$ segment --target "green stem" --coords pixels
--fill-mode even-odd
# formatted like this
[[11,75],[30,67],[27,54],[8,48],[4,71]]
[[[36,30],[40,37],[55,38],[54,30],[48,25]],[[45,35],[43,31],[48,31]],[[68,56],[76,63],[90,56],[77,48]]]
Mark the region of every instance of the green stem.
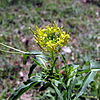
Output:
[[13,52],[0,49],[0,51],[8,53],[13,53],[20,54],[33,55],[40,55],[40,53],[28,52],[23,51],[12,47],[4,44],[2,43],[0,43],[0,45],[4,46],[5,47],[13,50],[17,52]]
[[51,53],[51,57],[52,61],[51,59],[52,70],[51,68],[52,74],[54,69],[57,73],[56,64],[57,59],[54,51],[52,51]]
[[4,44],[2,43],[0,43],[1,45],[10,49],[14,50],[23,54],[28,53],[23,51],[12,47]]
[[60,54],[62,59],[64,62],[65,65],[66,63],[66,59],[64,55],[62,54]]
[[14,54],[21,54],[23,53],[17,52],[13,52],[7,51],[0,49],[1,52],[9,53]]
[[54,51],[52,51],[51,54],[52,61],[54,62]]
[[51,65],[52,69],[51,67],[51,73],[53,73],[54,65],[54,53],[55,52],[51,51]]

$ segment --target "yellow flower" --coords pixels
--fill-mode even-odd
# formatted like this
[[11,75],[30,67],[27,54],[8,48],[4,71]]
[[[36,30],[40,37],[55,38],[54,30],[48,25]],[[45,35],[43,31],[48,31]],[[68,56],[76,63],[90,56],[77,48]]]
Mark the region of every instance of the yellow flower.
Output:
[[49,25],[44,28],[42,28],[36,27],[36,29],[34,32],[32,29],[32,31],[34,34],[36,41],[39,45],[40,46],[42,46],[40,47],[47,51],[51,51],[52,50],[56,51],[60,48],[68,43],[70,36],[69,34],[63,31],[61,27],[56,27],[58,26],[54,23],[51,27],[51,25]]

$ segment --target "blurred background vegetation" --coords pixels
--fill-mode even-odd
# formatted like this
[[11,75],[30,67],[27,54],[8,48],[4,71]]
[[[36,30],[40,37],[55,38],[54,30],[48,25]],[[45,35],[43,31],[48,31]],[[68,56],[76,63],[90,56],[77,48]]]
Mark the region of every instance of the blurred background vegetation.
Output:
[[[77,63],[82,65],[83,64],[87,61],[94,60],[100,61],[100,9],[100,1],[98,0],[0,0],[0,42],[4,42],[3,43],[14,47],[25,51],[37,50],[38,49],[34,42],[33,35],[28,29],[28,27],[32,27],[34,29],[36,25],[41,26],[43,26],[42,27],[55,21],[59,26],[63,26],[65,31],[70,33],[71,35],[70,43],[68,48],[66,48],[66,56],[68,60],[67,63]],[[16,86],[17,87],[24,79],[25,81],[29,68],[27,67],[31,64],[30,59],[25,66],[23,63],[22,56],[13,54],[8,54],[0,52],[0,100],[6,100],[15,87]],[[31,91],[25,95],[20,99],[23,100],[28,100],[29,96],[31,98],[29,100],[37,100],[31,97],[37,94],[33,93],[31,93],[35,91]],[[100,80],[99,72],[96,79],[97,84]],[[4,47],[0,46],[0,50],[1,48],[5,49]],[[94,95],[96,95],[94,91]]]

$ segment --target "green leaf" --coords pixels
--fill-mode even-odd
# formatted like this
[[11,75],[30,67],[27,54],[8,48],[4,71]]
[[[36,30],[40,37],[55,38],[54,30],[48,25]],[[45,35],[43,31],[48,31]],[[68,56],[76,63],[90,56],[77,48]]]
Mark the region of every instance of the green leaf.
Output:
[[59,92],[59,90],[52,82],[52,86],[53,86],[55,90],[58,95],[58,97],[61,99],[59,100],[63,100],[63,96],[62,95],[60,90]]
[[74,88],[77,81],[76,78],[76,76],[75,76],[71,79],[70,84],[68,88],[68,92],[67,90],[68,97],[67,100],[71,100],[73,88]]
[[44,84],[42,85],[44,86],[40,87],[39,91],[41,91],[45,90],[50,86],[50,82],[48,82]]
[[31,82],[27,84],[28,85],[23,84],[16,90],[15,91],[10,97],[8,100],[16,100],[24,93],[32,87],[38,84],[40,82]]
[[31,88],[33,87],[40,86],[40,83],[44,81],[41,80],[41,77],[36,76],[32,77],[33,78],[26,80],[28,81],[23,82],[23,83],[19,88],[15,90],[13,94],[10,96],[8,100],[17,100],[20,96]]
[[29,55],[40,55],[44,53],[37,51],[30,51],[32,52],[27,52],[24,54]]
[[90,63],[90,67],[92,71],[100,71],[100,62],[94,61],[91,60]]
[[86,77],[82,85],[78,94],[76,95],[75,100],[77,100],[78,97],[82,95],[85,91],[88,85],[93,81],[94,81],[94,78],[96,74],[96,72],[92,71],[86,76]]
[[33,61],[38,65],[42,67],[46,67],[46,61],[47,63],[46,59],[46,55],[45,57],[42,53],[42,55],[36,55],[35,58],[32,58]]
[[62,53],[61,56],[65,64],[66,64],[66,59],[64,55]]
[[96,71],[100,71],[100,68],[94,68],[96,69],[92,68],[94,69],[90,69],[95,72]]
[[61,82],[57,80],[53,79],[52,80],[52,81],[55,85],[56,86],[58,87],[59,84],[61,84]]
[[42,67],[41,63],[34,58],[31,59],[38,65]]
[[30,72],[29,70],[28,77],[30,78],[33,71],[37,65],[36,65],[34,62],[30,68]]
[[65,90],[63,90],[63,96],[64,100],[68,100],[67,99],[68,92]]
[[45,59],[40,57],[36,57],[36,59],[39,63],[41,65],[42,64],[45,68],[46,66],[46,60]]
[[100,62],[99,61],[95,61],[91,60],[90,63],[90,68],[93,69],[91,68],[95,69],[93,68],[100,69]]

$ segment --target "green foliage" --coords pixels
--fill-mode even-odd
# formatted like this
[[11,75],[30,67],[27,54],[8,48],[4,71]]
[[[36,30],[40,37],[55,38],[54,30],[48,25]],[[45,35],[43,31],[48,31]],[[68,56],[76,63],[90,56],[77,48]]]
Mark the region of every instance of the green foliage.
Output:
[[[99,42],[99,34],[100,30],[99,25],[99,7],[95,5],[95,4],[99,5],[100,3],[94,3],[90,2],[91,3],[84,3],[86,4],[79,2],[82,0],[0,0],[0,42],[2,42],[13,46],[14,47],[27,51],[27,50],[32,51],[30,50],[35,49],[32,46],[34,42],[29,38],[34,36],[32,35],[34,34],[29,34],[29,31],[27,31],[27,27],[32,26],[34,29],[34,25],[39,25],[39,26],[47,24],[50,22],[57,21],[59,25],[63,25],[65,30],[71,32],[72,39],[71,40],[71,47],[70,47],[72,51],[70,54],[66,54],[67,61],[70,61],[74,63],[79,63],[81,68],[82,67],[84,68],[82,69],[78,69],[78,74],[83,74],[83,79],[82,77],[77,79],[78,81],[76,85],[76,91],[78,87],[78,89],[81,89],[81,86],[85,76],[90,70],[89,68],[90,66],[91,59],[95,59],[98,60],[99,56],[99,47],[100,49]],[[5,100],[12,91],[12,89],[16,86],[17,80],[20,80],[19,72],[27,69],[21,67],[22,63],[22,62],[19,62],[19,59],[21,59],[21,56],[15,55],[9,55],[5,53],[0,53],[0,84],[2,88],[1,89],[0,98],[1,100]],[[88,96],[94,95],[92,96],[100,98],[100,72],[98,72],[95,79],[96,81],[91,82],[89,85],[89,89],[86,89],[86,92],[90,95]],[[49,89],[45,91],[46,92],[41,94],[40,99],[48,100],[48,99],[52,100],[56,99],[51,95],[55,93],[54,89],[50,88],[47,88]],[[27,47],[26,42],[21,41],[25,38],[30,41]],[[33,58],[33,61],[40,66],[41,64],[37,62],[37,60]],[[91,98],[86,95],[88,94],[85,94],[81,96],[84,98]],[[29,55],[24,55],[27,56],[23,62],[25,64]],[[67,94],[67,93],[65,90],[63,94],[65,99]],[[99,71],[98,67],[97,69],[92,69],[92,71],[97,70]],[[39,58],[38,61],[41,62],[42,58]],[[28,75],[31,76],[35,74],[33,73]],[[90,0],[93,1],[97,1],[99,2],[99,0]],[[15,62],[18,62],[18,67]],[[37,5],[40,3],[40,6]],[[0,48],[1,50],[1,45]],[[94,64],[97,65],[99,64]],[[91,89],[90,87],[91,84]]]
[[[51,59],[51,61],[55,61],[52,63],[44,67],[44,63],[46,65],[46,62],[48,62],[48,59],[46,58],[43,60],[45,56],[42,54],[40,55],[35,55],[35,61],[33,57],[32,59],[34,62],[32,66],[31,65],[29,73],[28,75],[29,77],[27,81],[23,82],[23,85],[22,85],[17,89],[15,91],[11,96],[9,99],[10,100],[14,100],[18,98],[24,93],[31,88],[38,89],[40,91],[44,91],[45,94],[39,94],[42,95],[38,98],[41,98],[42,96],[43,99],[48,98],[47,100],[51,100],[51,97],[54,100],[77,100],[81,97],[84,97],[85,94],[85,98],[88,97],[87,87],[91,89],[92,87],[90,85],[91,82],[95,82],[95,78],[97,71],[99,71],[100,69],[98,65],[100,65],[98,62],[92,61],[88,62],[90,63],[87,68],[82,67],[82,70],[79,65],[75,65],[73,64],[67,65],[66,63],[58,69],[56,71],[56,61],[52,60],[55,59],[55,56],[50,56],[54,58]],[[32,74],[32,73],[38,64],[39,67],[41,65],[42,70],[41,72]],[[63,54],[61,57],[65,63],[65,61],[66,60]],[[41,56],[42,61],[40,60],[36,60],[36,56],[38,58]],[[92,98],[99,98],[99,95],[98,97],[92,96],[89,97]],[[63,70],[63,73],[60,72]],[[86,76],[83,75],[86,74]],[[53,70],[52,68],[53,66]]]

